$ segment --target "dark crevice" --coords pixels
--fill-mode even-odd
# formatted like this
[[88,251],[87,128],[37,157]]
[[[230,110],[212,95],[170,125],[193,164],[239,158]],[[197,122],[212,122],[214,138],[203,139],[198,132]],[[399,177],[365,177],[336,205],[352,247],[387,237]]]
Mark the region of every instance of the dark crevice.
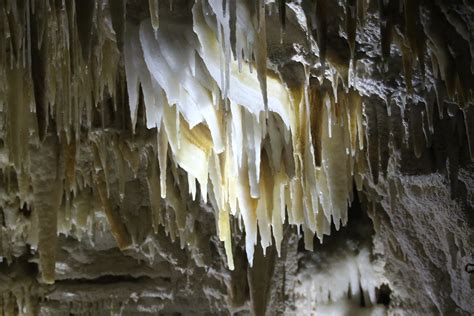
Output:
[[[328,236],[325,235],[321,244],[319,240],[315,235],[314,239],[314,251],[325,251],[337,248],[344,244],[349,240],[354,240],[360,245],[364,243],[370,243],[374,233],[372,221],[371,221],[366,212],[361,205],[355,186],[353,189],[354,195],[354,199],[348,209],[348,221],[346,226],[341,226],[339,230],[337,231],[333,223],[331,223],[331,234]],[[305,252],[303,238],[300,238],[298,246],[298,252]]]
[[33,257],[30,253],[30,246],[27,246],[27,251],[22,256],[18,257],[13,257],[11,262],[4,260],[0,263],[0,270],[1,274],[9,276],[13,278],[20,275],[26,277],[36,278],[39,272],[37,264],[31,261]]
[[[70,283],[79,284],[86,284],[105,285],[109,284],[130,283],[136,283],[145,282],[151,280],[151,278],[146,276],[138,277],[134,277],[130,275],[103,275],[93,279],[80,278],[74,279],[67,279],[58,281],[55,283],[62,284],[72,284]],[[166,282],[171,282],[171,278],[159,278]]]
[[359,284],[359,290],[360,294],[359,299],[359,303],[361,307],[366,307],[365,297],[364,296],[364,292],[362,287],[360,283]]
[[378,288],[376,290],[377,304],[382,304],[386,306],[389,306],[391,300],[390,297],[392,291],[391,291],[390,287],[386,284],[383,284]]
[[6,227],[5,218],[4,212],[2,207],[0,207],[0,226]]
[[26,203],[23,203],[23,204],[20,208],[19,210],[21,214],[27,218],[30,218],[31,214],[31,210],[30,206]]

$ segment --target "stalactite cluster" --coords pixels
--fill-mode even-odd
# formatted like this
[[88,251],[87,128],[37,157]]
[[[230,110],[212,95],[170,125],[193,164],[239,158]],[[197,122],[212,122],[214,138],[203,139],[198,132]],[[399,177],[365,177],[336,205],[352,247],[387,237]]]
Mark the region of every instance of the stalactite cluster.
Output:
[[[200,0],[191,2],[149,0],[142,13],[135,14],[133,1],[65,0],[0,0],[0,175],[0,257],[10,263],[25,250],[37,254],[42,283],[55,283],[58,235],[92,240],[98,225],[110,230],[120,250],[140,249],[151,262],[162,248],[156,236],[161,229],[178,245],[191,251],[198,266],[207,266],[206,258],[198,253],[205,247],[199,236],[199,203],[212,207],[217,234],[225,249],[227,268],[234,270],[235,236],[244,234],[248,265],[253,266],[255,247],[261,247],[264,256],[271,246],[280,254],[285,225],[295,226],[304,236],[305,248],[313,250],[313,236],[322,237],[347,224],[349,207],[357,190],[362,191],[367,183],[375,183],[385,174],[393,147],[410,147],[418,158],[438,139],[433,125],[447,115],[455,135],[469,146],[470,158],[474,159],[474,141],[471,104],[474,60],[470,50],[445,36],[453,24],[459,37],[467,36],[466,26],[446,19],[442,7],[423,0],[395,0],[383,1],[347,0],[341,5],[328,0],[303,1],[299,23],[308,30],[307,41],[313,63],[301,60],[303,79],[292,83],[269,58],[268,21],[277,13],[281,42],[291,30],[287,17],[297,13],[295,1]],[[399,102],[390,99],[395,91],[384,91],[388,110],[383,113],[370,102],[361,71],[364,57],[360,45],[369,14],[380,16],[380,51],[374,52],[382,69],[389,70],[392,55],[401,54],[406,96]],[[127,208],[131,184],[147,187],[142,214],[135,217]],[[34,308],[18,294],[7,294],[0,298],[0,308],[8,315],[14,295],[23,314]],[[393,132],[396,127],[379,125],[398,113],[402,120],[402,132]],[[442,163],[448,158],[449,177],[455,183],[457,158],[443,156]],[[166,4],[185,12],[181,19],[162,14]],[[339,24],[346,42],[335,41],[334,30]],[[331,21],[335,11],[346,13],[338,22]]]

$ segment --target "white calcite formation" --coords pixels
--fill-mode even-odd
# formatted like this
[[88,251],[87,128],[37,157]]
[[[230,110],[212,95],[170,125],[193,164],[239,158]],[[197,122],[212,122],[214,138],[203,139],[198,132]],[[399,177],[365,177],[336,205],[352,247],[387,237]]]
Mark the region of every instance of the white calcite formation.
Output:
[[[166,170],[171,165],[187,172],[189,198],[210,201],[214,205],[219,237],[225,245],[229,268],[233,269],[231,216],[240,219],[245,236],[248,261],[251,266],[259,231],[260,245],[264,250],[274,242],[279,252],[282,237],[282,226],[285,220],[305,231],[308,250],[312,248],[312,235],[317,234],[321,241],[324,234],[329,234],[332,221],[337,229],[347,223],[347,208],[352,199],[353,176],[360,178],[365,168],[357,157],[364,148],[364,135],[361,96],[353,90],[337,92],[319,90],[319,83],[308,80],[299,87],[288,87],[277,74],[267,69],[265,37],[265,4],[260,2],[256,8],[242,2],[236,4],[234,55],[230,41],[229,2],[223,7],[222,1],[196,2],[192,10],[192,24],[158,24],[155,14],[137,24],[123,23],[123,58],[132,131],[136,129],[140,90],[143,94],[146,128],[155,130],[156,140],[150,148],[148,185],[153,213],[160,212],[158,198],[164,199],[176,213],[182,212],[168,195],[167,184],[177,180]],[[81,192],[91,187],[97,195],[119,248],[134,247],[117,215],[110,205],[110,179],[106,164],[107,145],[92,129],[88,134],[93,144],[94,168],[82,175],[76,168],[76,143],[80,141],[82,128],[92,128],[92,111],[106,88],[114,100],[120,98],[115,87],[119,54],[115,32],[107,19],[96,26],[105,28],[98,38],[102,46],[86,53],[94,67],[89,67],[84,58],[85,45],[81,40],[82,25],[67,21],[77,15],[79,8],[64,8],[46,19],[37,19],[38,26],[54,28],[65,34],[56,38],[37,30],[38,42],[31,43],[29,10],[37,10],[36,16],[58,8],[47,2],[34,9],[28,0],[22,14],[28,18],[26,28],[18,32],[19,47],[14,47],[3,57],[5,82],[3,106],[5,110],[7,160],[3,168],[13,168],[24,185],[20,190],[20,204],[34,209],[37,219],[30,227],[31,246],[39,251],[41,271],[45,282],[54,282],[54,254],[48,245],[56,240],[58,211],[64,207],[80,216],[82,203]],[[33,155],[28,160],[27,145],[41,137],[41,124],[46,134],[50,124],[54,124],[64,162],[59,162],[51,149],[50,170],[36,163]],[[46,81],[43,87],[36,88],[28,78],[34,74],[31,45],[48,45],[54,51],[41,60]],[[176,214],[171,234],[186,239],[183,232],[192,228]],[[66,216],[63,232],[84,226],[71,216]],[[127,160],[127,150],[118,145],[119,160]],[[35,113],[38,117],[37,126],[29,123],[27,119]],[[95,11],[111,9],[98,7],[93,9],[92,24]],[[16,36],[5,40],[12,46]],[[13,2],[11,10],[21,10]],[[32,195],[28,196],[28,186],[32,186]],[[123,177],[123,172],[118,170],[117,177]],[[157,225],[167,225],[158,219]],[[38,143],[40,150],[47,145]],[[3,14],[9,14],[7,5]],[[91,93],[79,93],[92,89]],[[69,52],[79,55],[70,57]]]
[[[296,283],[297,285],[295,290],[296,300],[295,305],[297,314],[343,315],[347,313],[355,313],[356,311],[361,314],[372,315],[385,315],[386,311],[383,307],[377,304],[376,289],[381,286],[384,280],[380,277],[380,273],[373,271],[378,268],[371,263],[369,250],[363,247],[357,255],[353,255],[348,251],[334,255],[331,259],[318,262],[322,267],[311,266],[316,263],[310,261],[298,275]],[[362,299],[365,303],[365,308],[361,308],[359,303]]]
[[[355,92],[341,92],[338,101],[331,91],[324,93],[308,83],[298,88],[288,88],[279,77],[266,70],[266,48],[258,38],[264,26],[254,24],[257,19],[247,6],[238,1],[235,31],[235,48],[238,53],[235,57],[230,47],[229,7],[223,9],[221,1],[197,2],[193,9],[193,25],[153,27],[152,20],[142,21],[139,26],[127,25],[125,34],[124,57],[132,125],[137,122],[138,84],[142,87],[148,128],[158,128],[157,153],[160,169],[160,196],[166,200],[166,170],[168,157],[188,174],[189,197],[196,198],[196,180],[199,185],[201,198],[206,202],[209,197],[216,209],[219,237],[225,244],[229,268],[233,269],[230,216],[242,218],[248,261],[252,265],[254,248],[257,243],[257,229],[260,233],[260,244],[264,250],[272,244],[272,235],[279,250],[282,237],[282,225],[287,214],[289,224],[300,226],[307,235],[308,249],[312,248],[312,236],[316,233],[322,241],[323,234],[330,234],[330,223],[334,222],[336,229],[347,223],[347,206],[352,197],[352,176],[360,176],[362,167],[357,165],[356,155],[364,148],[361,97]],[[265,23],[263,14],[258,23]],[[169,157],[165,154],[169,147]]]

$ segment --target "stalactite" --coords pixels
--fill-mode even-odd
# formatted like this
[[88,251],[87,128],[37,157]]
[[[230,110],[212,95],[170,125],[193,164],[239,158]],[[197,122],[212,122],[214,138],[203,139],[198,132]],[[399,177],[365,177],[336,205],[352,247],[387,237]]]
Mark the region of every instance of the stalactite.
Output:
[[112,25],[114,29],[116,37],[117,45],[120,50],[123,51],[122,46],[123,48],[124,42],[124,35],[126,27],[125,28],[126,5],[126,0],[119,0],[117,1],[111,1],[110,4],[111,17]]
[[159,0],[149,0],[149,10],[153,28],[156,31],[159,27]]
[[402,54],[403,66],[405,78],[405,83],[408,95],[413,93],[412,76],[412,66],[411,53],[407,48],[403,46],[401,49],[402,50]]
[[431,10],[431,19],[424,25],[424,29],[426,34],[430,41],[432,53],[436,56],[436,59],[441,79],[445,82],[446,89],[448,96],[453,97],[455,88],[455,81],[454,62],[448,48],[446,41],[440,33],[439,28],[435,21],[439,20],[439,15],[434,11],[436,10]]
[[84,1],[74,1],[75,7],[77,26],[77,30],[82,53],[82,58],[86,61],[88,61],[90,57],[90,48],[91,44],[93,23],[94,15],[96,9],[94,0],[88,0]]
[[281,29],[283,33],[286,29],[286,0],[279,0],[278,3],[278,8],[280,20],[281,28]]
[[311,107],[310,111],[311,119],[310,118],[311,126],[311,130],[312,134],[311,136],[315,159],[315,166],[320,168],[322,159],[321,156],[322,147],[321,142],[321,130],[323,127],[323,110],[322,112],[324,106],[317,86],[315,80],[311,80],[310,87],[310,101]]
[[[248,276],[254,312],[259,313],[265,309],[260,282],[271,267],[264,267],[268,256],[281,255],[284,227],[291,224],[304,233],[306,249],[312,250],[315,234],[320,240],[331,231],[331,223],[338,229],[348,221],[348,204],[353,200],[352,183],[359,191],[386,175],[390,157],[388,140],[390,136],[389,115],[369,97],[359,94],[356,83],[349,82],[348,52],[340,50],[329,29],[334,6],[345,5],[347,41],[353,63],[358,47],[357,26],[361,31],[370,9],[366,0],[349,0],[340,4],[319,0],[313,10],[319,59],[301,62],[305,78],[288,82],[281,67],[275,67],[269,50],[271,31],[270,4],[260,0],[252,4],[244,1],[197,1],[189,12],[190,23],[172,23],[159,17],[162,1],[149,0],[147,10],[150,17],[137,20],[127,15],[128,2],[121,0],[103,3],[76,0],[72,2],[26,1],[24,6],[11,1],[0,3],[0,81],[6,83],[0,87],[1,131],[8,157],[2,164],[2,173],[18,182],[18,202],[32,208],[32,217],[28,240],[39,255],[39,264],[44,283],[53,283],[58,233],[76,233],[84,238],[91,234],[95,209],[102,209],[119,250],[137,247],[143,237],[121,206],[131,183],[142,177],[150,209],[150,231],[157,236],[163,230],[183,248],[194,249],[202,244],[196,232],[195,216],[189,205],[200,202],[214,207],[218,237],[223,243],[229,269],[240,269],[234,236],[240,233],[236,223],[241,222],[248,262],[251,268]],[[474,156],[470,105],[472,94],[466,74],[436,22],[441,15],[429,5],[425,12],[433,17],[425,21],[420,13],[421,1],[403,1],[404,30],[399,33],[399,0],[379,1],[382,55],[384,62],[389,59],[392,41],[399,45],[407,93],[416,94],[419,75],[413,68],[416,56],[423,77],[425,49],[432,55],[432,65],[426,76],[432,76],[440,118],[446,113],[464,124],[453,125],[452,135],[467,133],[471,160]],[[415,157],[421,157],[435,127],[431,101],[424,111],[418,104],[409,106],[409,138]],[[282,32],[288,31],[294,3],[278,0],[278,11]],[[455,184],[460,150],[449,157],[449,175]],[[194,253],[198,265],[205,265],[206,260]],[[6,253],[0,238],[0,255]],[[299,63],[299,54],[290,63]]]
[[367,1],[365,0],[357,0],[357,16],[358,22],[360,26],[364,26],[365,22],[365,18],[367,7]]
[[[48,283],[54,283],[55,277],[55,270],[57,239],[57,218],[63,191],[62,181],[62,176],[60,172],[60,163],[58,155],[57,140],[47,139],[48,144],[43,143],[35,152],[30,155],[32,171],[32,177],[34,212],[38,222],[38,240],[39,264],[43,282]],[[47,166],[44,165],[46,160]]]
[[424,59],[425,51],[425,37],[423,33],[423,29],[421,25],[420,18],[420,5],[418,0],[413,1],[409,1],[405,0],[403,3],[403,7],[405,20],[405,29],[406,43],[410,48],[412,54],[417,56],[421,74],[423,78],[425,75],[425,63]]
[[382,52],[382,56],[385,62],[389,58],[392,40],[393,33],[394,15],[398,10],[398,0],[388,0],[390,1],[379,0],[380,23],[381,39]]
[[351,55],[351,59],[355,58],[354,57],[356,47],[356,38],[357,16],[357,7],[356,0],[347,0],[346,3],[346,28],[348,40],[349,48],[350,46]]
[[105,175],[105,171],[106,167],[101,161],[100,154],[100,145],[96,145],[94,148],[94,165],[96,170],[94,174],[94,184],[98,192],[99,197],[101,204],[109,223],[111,232],[115,238],[120,249],[125,249],[131,245],[131,241],[130,236],[126,229],[119,214],[115,208],[111,205],[107,188],[107,179]]
[[265,106],[266,111],[268,107],[267,84],[267,50],[266,27],[266,19],[265,4],[264,0],[259,0],[258,6],[259,8],[257,13],[258,15],[258,26],[256,27],[257,31],[256,46],[255,52],[256,58],[256,63],[258,79],[262,93],[263,97],[263,102]]
[[29,108],[28,91],[24,81],[25,69],[21,68],[14,68],[12,69],[7,69],[8,95],[7,102],[6,115],[7,135],[6,144],[9,151],[9,159],[14,165],[17,170],[20,170],[28,155],[27,144],[28,146],[29,124]]
[[[200,48],[188,47],[197,51],[191,64],[181,52],[186,45],[191,45],[186,41],[171,43],[162,26],[152,34],[149,23],[143,22],[139,30],[128,28],[130,34],[139,32],[143,55],[136,46],[136,35],[127,35],[137,53],[127,53],[129,43],[125,43],[125,54],[132,97],[131,113],[135,112],[138,84],[146,91],[146,83],[141,80],[149,74],[163,89],[166,100],[163,104],[162,126],[158,133],[158,150],[161,184],[161,196],[173,200],[168,194],[169,182],[166,177],[166,147],[170,145],[172,160],[187,172],[190,194],[194,196],[194,178],[199,182],[202,199],[207,200],[207,194],[213,194],[219,209],[217,213],[220,239],[225,245],[229,267],[233,267],[229,221],[229,215],[242,216],[246,234],[246,247],[249,263],[253,262],[254,247],[257,243],[257,225],[260,230],[260,243],[264,250],[272,243],[271,232],[280,249],[285,209],[287,207],[290,224],[303,225],[307,231],[321,236],[329,231],[326,222],[334,220],[338,228],[341,219],[344,225],[347,220],[347,202],[350,198],[348,179],[351,175],[347,168],[351,144],[344,141],[349,129],[349,123],[343,123],[342,114],[350,105],[345,102],[339,104],[323,102],[315,85],[311,85],[309,92],[303,86],[288,93],[278,78],[266,74],[266,47],[261,45],[265,43],[265,7],[260,4],[256,9],[257,26],[252,27],[250,9],[247,16],[252,31],[259,44],[255,49],[257,56],[257,74],[239,67],[239,60],[223,57],[230,52],[229,44],[223,36],[229,37],[227,7],[223,7],[220,2],[210,1],[211,8],[216,12],[217,28],[202,13],[199,3],[194,8],[194,32],[203,44]],[[213,116],[198,117],[192,100],[206,91],[213,93],[213,86],[201,79],[216,83],[230,103],[230,121],[222,121],[220,110]],[[283,129],[289,128],[292,132],[293,156],[294,162],[284,163],[278,155],[267,153],[263,148],[265,138],[279,139],[267,120],[277,123],[268,116],[270,111],[280,116]],[[175,80],[175,85],[170,85],[168,78],[178,70],[168,55],[175,47],[182,47],[174,52],[181,55],[181,65],[188,65]],[[353,112],[353,134],[360,138],[362,127],[360,102],[356,101]],[[321,184],[332,198],[326,197],[325,204],[319,209],[318,196],[315,189],[308,189]],[[236,24],[236,47],[243,47],[241,40],[244,25]],[[326,164],[318,179],[315,173],[310,178],[304,175],[313,173],[316,166],[321,167],[326,160]],[[348,157],[336,165],[332,165],[332,156],[341,154]],[[179,85],[189,93],[190,98],[182,98],[175,89]],[[270,175],[272,168],[279,168],[280,176],[272,183]],[[288,176],[286,166],[295,164],[296,176]],[[152,106],[153,98],[148,98],[145,93],[145,108]],[[322,142],[322,127],[327,124],[326,141]],[[315,214],[322,214],[324,209],[326,216],[324,220],[316,218]],[[212,191],[207,191],[208,177],[212,185]],[[134,65],[140,65],[141,71],[133,70]],[[194,80],[195,86],[187,85],[189,80]],[[160,57],[154,52],[163,52],[164,58]],[[228,69],[228,74],[223,75],[222,68]],[[222,156],[222,151],[233,155]],[[152,112],[147,112],[147,122]],[[270,97],[266,100],[266,88]],[[251,100],[263,100],[256,104]],[[231,128],[226,127],[227,122],[231,123]],[[205,119],[207,126],[200,124]],[[279,146],[274,141],[271,146]],[[205,73],[201,67],[208,68]],[[172,207],[177,213],[179,208]],[[360,147],[364,143],[359,139]],[[227,65],[219,66],[219,62]]]
[[369,163],[370,170],[374,183],[378,183],[379,171],[379,142],[378,131],[376,127],[378,125],[376,112],[377,110],[375,105],[371,104],[370,103],[370,107],[365,107],[365,114],[369,123],[368,124],[373,127],[366,130],[367,148],[367,160]]
[[151,150],[148,157],[148,165],[147,178],[148,192],[150,200],[151,214],[151,220],[153,229],[155,233],[158,233],[159,225],[162,224],[160,219],[161,205],[160,194],[161,196],[161,190],[159,176],[159,170],[157,164],[156,154]]
[[327,17],[328,13],[327,4],[326,0],[318,0],[316,3],[316,21],[317,41],[319,50],[319,54],[321,65],[324,66],[326,61],[327,41]]

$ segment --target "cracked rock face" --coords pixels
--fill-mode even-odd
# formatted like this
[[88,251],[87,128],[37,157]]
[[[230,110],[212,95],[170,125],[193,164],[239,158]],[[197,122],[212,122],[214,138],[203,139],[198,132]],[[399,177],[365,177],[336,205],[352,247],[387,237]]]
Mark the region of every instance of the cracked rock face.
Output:
[[473,98],[474,66],[474,5],[468,1],[375,0],[147,0],[0,1],[0,315],[140,314],[371,315],[470,315],[474,313],[474,123]]

